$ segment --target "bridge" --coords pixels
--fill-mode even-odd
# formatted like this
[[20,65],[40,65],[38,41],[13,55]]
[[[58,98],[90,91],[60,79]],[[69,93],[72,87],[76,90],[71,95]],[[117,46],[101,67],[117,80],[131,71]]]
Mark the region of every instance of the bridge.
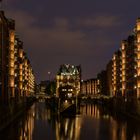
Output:
[[38,93],[35,95],[36,99],[51,99],[51,96],[47,95],[43,93]]
[[82,99],[109,99],[113,97],[111,96],[110,96],[99,94],[90,94],[86,95],[88,94],[82,94],[81,92],[80,97]]
[[35,95],[36,99],[38,100],[42,99],[46,101],[54,111],[55,112],[57,112],[68,115],[73,115],[77,113],[78,111],[78,107],[79,109],[80,104],[87,102],[94,102],[102,104],[106,102],[107,101],[113,97],[111,97],[103,95],[95,94],[97,95],[91,95],[79,94],[81,95],[77,97],[77,100],[76,97],[66,98],[62,99],[64,98],[57,98],[54,96],[50,96],[43,93],[39,93]]
[[54,96],[49,96],[45,94],[39,93],[38,92],[35,96],[36,99],[39,100],[41,99],[42,101],[42,99],[46,101],[47,104],[51,107],[52,107],[52,110],[56,112],[53,113],[58,113],[63,114],[72,115],[76,114],[76,102],[74,97],[72,98],[67,98],[63,99],[61,98],[57,98]]

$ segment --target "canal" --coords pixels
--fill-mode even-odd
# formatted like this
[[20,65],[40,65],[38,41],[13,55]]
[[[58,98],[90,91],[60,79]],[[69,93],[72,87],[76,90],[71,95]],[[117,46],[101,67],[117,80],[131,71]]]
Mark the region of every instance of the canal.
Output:
[[45,103],[42,99],[41,101],[37,102],[25,113],[18,119],[14,122],[7,128],[4,131],[0,132],[0,139],[3,140],[140,140],[140,127],[139,123],[121,116],[116,116],[115,113],[111,114],[104,108],[103,107],[91,104],[83,104],[80,108],[80,114],[75,116],[76,117],[64,117],[56,115],[54,115],[50,109]]

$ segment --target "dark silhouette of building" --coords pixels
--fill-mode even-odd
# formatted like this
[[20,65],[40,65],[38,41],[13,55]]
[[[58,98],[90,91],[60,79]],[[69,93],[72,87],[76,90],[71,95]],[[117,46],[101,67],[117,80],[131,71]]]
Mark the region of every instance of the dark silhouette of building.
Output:
[[97,73],[97,78],[99,81],[99,88],[98,86],[99,90],[99,94],[106,95],[108,95],[107,80],[107,72],[108,71],[105,70],[101,71],[98,75]]
[[107,86],[108,92],[106,93],[110,96],[113,96],[113,92],[112,81],[112,67],[113,63],[112,60],[110,60],[106,67],[107,77]]

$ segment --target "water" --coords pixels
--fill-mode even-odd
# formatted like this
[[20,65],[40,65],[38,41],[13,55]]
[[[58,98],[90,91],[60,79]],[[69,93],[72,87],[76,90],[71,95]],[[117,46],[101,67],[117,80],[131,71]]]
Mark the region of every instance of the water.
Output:
[[46,105],[45,102],[41,101],[43,102],[38,102],[33,105],[30,110],[17,120],[10,126],[4,131],[0,133],[0,140],[140,140],[140,127],[139,123],[129,119],[129,120],[123,117],[119,116],[112,115],[102,107],[97,106],[95,105],[89,104],[81,106],[80,111],[82,113],[74,117],[65,117],[55,116],[51,111]]

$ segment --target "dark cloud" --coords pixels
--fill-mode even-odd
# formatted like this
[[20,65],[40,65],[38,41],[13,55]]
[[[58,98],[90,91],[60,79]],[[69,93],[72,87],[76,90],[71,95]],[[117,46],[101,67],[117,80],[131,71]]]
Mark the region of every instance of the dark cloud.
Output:
[[108,15],[110,16],[106,15],[108,16],[104,15],[99,15],[99,16],[84,18],[80,19],[77,21],[79,26],[81,25],[82,26],[89,28],[101,28],[99,29],[106,28],[104,29],[112,28],[116,26],[120,26],[122,23],[119,18],[111,15],[112,16]]
[[121,40],[126,38],[131,32],[135,24],[136,18],[140,16],[139,13],[139,6],[140,2],[137,0],[133,1],[127,0],[122,1],[120,0],[116,1],[108,0],[104,1],[98,0],[66,0],[41,0],[37,1],[33,0],[6,0],[3,5],[7,16],[16,20],[16,29],[21,38],[24,42],[24,47],[30,59],[38,81],[48,79],[47,71],[51,71],[51,77],[54,77],[58,69],[59,65],[65,63],[69,63],[77,65],[81,64],[83,73],[83,79],[95,77],[97,73],[101,70],[105,68],[106,63],[111,59],[113,52],[118,49],[120,44]]

